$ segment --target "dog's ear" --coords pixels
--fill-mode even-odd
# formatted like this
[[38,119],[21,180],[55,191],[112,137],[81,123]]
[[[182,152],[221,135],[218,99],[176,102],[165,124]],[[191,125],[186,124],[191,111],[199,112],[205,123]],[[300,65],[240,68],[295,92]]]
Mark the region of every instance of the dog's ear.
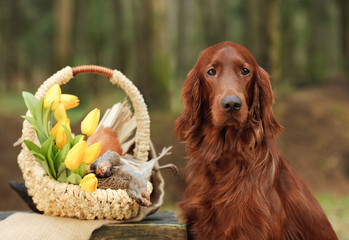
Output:
[[175,129],[175,133],[180,140],[187,140],[189,133],[196,127],[194,126],[199,126],[202,116],[202,110],[201,112],[203,98],[202,87],[200,81],[199,74],[197,70],[197,66],[195,66],[189,73],[186,80],[185,80],[182,92],[182,101],[184,105],[184,109],[181,116],[177,119]]
[[252,105],[250,109],[251,117],[255,123],[261,127],[262,135],[268,138],[275,138],[278,133],[283,129],[277,122],[272,109],[272,106],[274,102],[274,96],[272,91],[271,84],[268,73],[261,67],[257,66],[254,87],[253,100]]

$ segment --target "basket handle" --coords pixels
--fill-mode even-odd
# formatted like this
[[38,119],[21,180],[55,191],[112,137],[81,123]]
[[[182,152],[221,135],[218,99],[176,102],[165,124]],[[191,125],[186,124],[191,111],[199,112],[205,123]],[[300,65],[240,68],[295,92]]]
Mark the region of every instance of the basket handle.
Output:
[[112,78],[113,74],[113,70],[110,69],[105,67],[93,65],[80,65],[82,66],[78,66],[72,67],[72,71],[74,76],[76,76],[82,73],[90,73],[102,75],[108,77],[109,79]]
[[[135,143],[134,156],[144,161],[148,160],[148,158],[150,147],[150,120],[146,104],[142,95],[132,82],[124,75],[120,71],[94,65],[81,65],[83,66],[70,67],[66,67],[56,73],[46,80],[39,88],[35,95],[39,99],[45,96],[50,87],[57,83],[61,85],[66,83],[75,76],[84,73],[90,73],[102,75],[108,77],[111,83],[120,86],[130,99],[133,105],[135,117],[136,117],[137,126],[135,138]],[[25,120],[23,126],[23,134],[22,139],[34,140],[35,136],[35,129],[30,123]],[[29,110],[26,115],[30,114]]]

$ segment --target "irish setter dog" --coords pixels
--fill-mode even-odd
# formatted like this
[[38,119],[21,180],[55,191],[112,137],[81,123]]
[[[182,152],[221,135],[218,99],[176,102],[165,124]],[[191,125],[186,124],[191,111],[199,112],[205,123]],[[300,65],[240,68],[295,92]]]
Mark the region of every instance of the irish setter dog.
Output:
[[273,94],[269,77],[266,71],[259,67],[251,53],[243,46],[230,42],[222,42],[208,48],[203,52],[195,66],[190,72],[184,84],[182,95],[184,109],[181,116],[177,119],[175,131],[180,140],[186,141],[186,148],[189,159],[186,167],[183,199],[179,204],[182,216],[186,222],[190,239],[211,239],[287,240],[294,239],[317,240],[338,239],[326,216],[305,182],[299,177],[291,166],[281,155],[275,143],[275,138],[282,128],[276,120],[272,110]]

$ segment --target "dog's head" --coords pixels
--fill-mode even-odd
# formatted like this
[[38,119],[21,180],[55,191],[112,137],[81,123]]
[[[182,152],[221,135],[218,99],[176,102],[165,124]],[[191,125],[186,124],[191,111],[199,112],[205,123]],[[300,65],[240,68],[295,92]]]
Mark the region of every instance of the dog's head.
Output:
[[222,42],[205,49],[194,67],[189,73],[184,85],[182,95],[182,100],[185,108],[182,115],[177,121],[176,128],[176,132],[179,137],[184,140],[194,131],[198,131],[198,127],[204,123],[208,123],[217,128],[231,127],[237,129],[244,128],[250,126],[260,127],[265,136],[270,137],[274,137],[281,128],[276,121],[272,111],[273,95],[268,74],[258,64],[250,52],[244,47],[235,43],[229,42]]

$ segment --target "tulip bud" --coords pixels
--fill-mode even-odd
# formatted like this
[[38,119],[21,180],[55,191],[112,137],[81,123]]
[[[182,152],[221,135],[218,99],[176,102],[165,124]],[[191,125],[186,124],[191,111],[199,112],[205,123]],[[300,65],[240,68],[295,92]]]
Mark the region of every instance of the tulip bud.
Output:
[[50,110],[55,110],[58,106],[60,102],[61,93],[61,89],[59,85],[60,84],[54,84],[48,91],[45,96],[44,99],[44,107],[48,109],[53,101],[53,104]]
[[61,128],[58,128],[55,138],[55,143],[57,144],[55,144],[58,149],[62,149],[68,142],[68,138],[65,131],[63,127],[59,127]]
[[87,147],[84,159],[84,163],[88,165],[92,164],[97,158],[98,157],[101,150],[102,142],[98,142],[94,144],[88,147]]
[[59,121],[58,122],[51,130],[50,135],[55,137],[55,139],[59,128],[62,128],[64,131],[64,127],[63,129],[62,125],[66,126],[69,130],[70,131],[71,131],[70,126],[70,120],[68,118],[64,118],[66,119],[63,119]]
[[90,173],[89,173],[81,180],[80,185],[81,188],[90,193],[94,192],[96,190],[98,182],[98,180],[95,175],[96,174]]
[[81,132],[86,135],[89,136],[93,134],[97,127],[99,121],[100,115],[100,110],[96,108],[89,113],[88,114],[81,123]]
[[59,122],[59,121],[64,119],[67,118],[66,110],[65,109],[63,104],[61,102],[54,112],[54,116],[57,121]]
[[78,143],[84,141],[85,136],[84,135],[80,135],[82,136],[80,137]]
[[71,170],[75,170],[79,168],[84,159],[87,146],[87,145],[86,141],[83,141],[77,144],[71,149],[69,151],[64,162],[65,162],[66,167]]
[[79,100],[77,96],[69,94],[62,94],[60,100],[62,104],[63,104],[65,109],[67,110],[77,107],[79,104]]

